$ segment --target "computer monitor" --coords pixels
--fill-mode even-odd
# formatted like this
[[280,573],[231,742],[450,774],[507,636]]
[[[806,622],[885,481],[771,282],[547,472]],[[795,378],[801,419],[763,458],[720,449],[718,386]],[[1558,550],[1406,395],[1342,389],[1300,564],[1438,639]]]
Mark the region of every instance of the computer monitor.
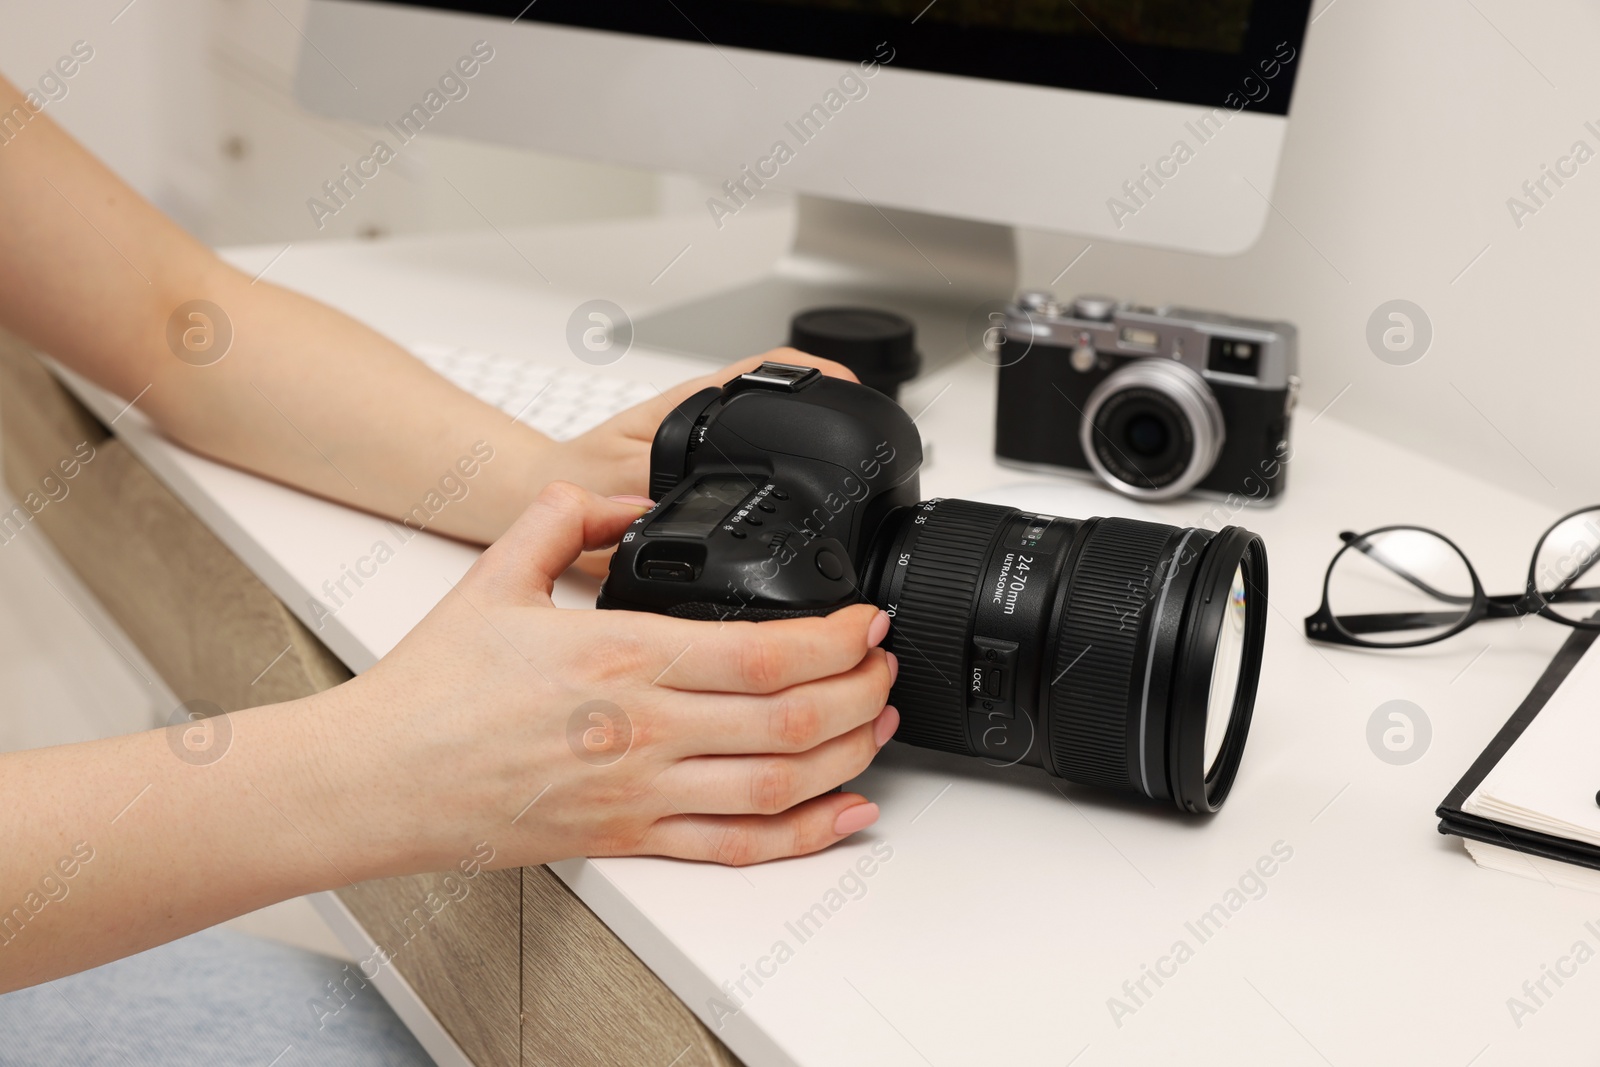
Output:
[[[312,110],[391,128],[400,140],[422,127],[590,159],[709,177],[715,189],[704,205],[707,244],[751,205],[782,190],[800,194],[795,245],[767,278],[636,322],[637,342],[732,359],[782,342],[794,310],[831,303],[865,303],[902,310],[916,321],[924,353],[936,362],[969,346],[972,310],[1015,289],[1015,226],[1220,255],[1248,249],[1265,224],[1309,14],[1309,0],[441,0],[431,3],[312,0],[297,76],[297,97]],[[492,51],[456,102],[437,83],[479,40]]]

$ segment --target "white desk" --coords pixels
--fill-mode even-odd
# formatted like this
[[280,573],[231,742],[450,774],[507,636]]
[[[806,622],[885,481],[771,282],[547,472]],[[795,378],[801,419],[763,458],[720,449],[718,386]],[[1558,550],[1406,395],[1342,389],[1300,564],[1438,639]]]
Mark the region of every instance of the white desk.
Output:
[[[1306,410],[1294,428],[1295,459],[1285,503],[1237,516],[1269,544],[1274,607],[1252,736],[1232,795],[1220,816],[1200,820],[1161,806],[955,757],[891,744],[856,786],[884,808],[879,825],[825,854],[741,870],[652,859],[563,862],[557,873],[751,1066],[1207,1063],[1311,1064],[1568,1062],[1591,1045],[1600,963],[1586,966],[1518,1029],[1505,1002],[1580,939],[1600,948],[1583,921],[1600,918],[1600,897],[1476,869],[1457,842],[1435,834],[1434,807],[1519,701],[1567,632],[1543,620],[1489,623],[1432,649],[1379,655],[1311,646],[1300,635],[1300,619],[1315,607],[1338,530],[1409,521],[1440,527],[1466,549],[1492,593],[1519,588],[1533,542],[1553,512]],[[541,283],[498,235],[291,248],[267,277],[311,293],[398,339],[461,342],[576,367],[562,339],[567,314],[582,300],[605,295],[633,311],[737,275],[740,262],[777,254],[783,221],[775,216],[728,228],[698,261],[689,254],[660,285],[649,279],[704,227],[670,219],[513,234],[553,282]],[[133,411],[115,429],[277,594],[315,628],[307,600],[383,533],[379,521],[199,459],[157,439]],[[1095,486],[1010,472],[991,463],[992,370],[974,361],[915,384],[904,399],[934,449],[922,483],[927,496],[972,496],[1007,485],[1010,500],[1065,514],[1141,514],[1189,526],[1212,506],[1195,500],[1139,510]],[[425,535],[405,546],[319,634],[357,672],[384,654],[470,564],[471,549]],[[1418,703],[1432,719],[1432,749],[1407,767],[1380,762],[1364,740],[1369,714],[1394,697]],[[1294,854],[1204,943],[1189,928],[1281,840]],[[886,843],[893,855],[805,942],[788,928],[873,849]],[[605,371],[666,384],[705,365],[635,352]],[[1138,1006],[1123,989],[1183,940],[1193,953]],[[759,965],[771,975],[720,1026],[707,1001]],[[279,248],[239,250],[230,258],[254,274]],[[560,597],[575,606],[591,601],[594,586],[566,580]],[[760,962],[782,940],[794,952],[778,966]],[[1138,1009],[1113,1021],[1110,997]],[[122,406],[84,393],[102,413]]]

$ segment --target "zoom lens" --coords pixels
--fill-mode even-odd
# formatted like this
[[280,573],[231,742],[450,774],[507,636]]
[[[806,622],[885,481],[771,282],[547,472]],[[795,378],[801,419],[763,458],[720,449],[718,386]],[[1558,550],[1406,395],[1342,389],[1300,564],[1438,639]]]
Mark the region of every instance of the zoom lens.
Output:
[[1134,360],[1111,374],[1089,395],[1080,427],[1080,443],[1091,468],[1108,484],[1129,496],[1149,500],[1169,499],[1190,490],[1210,473],[1221,450],[1225,434],[1223,418],[1214,395],[1198,373],[1179,363],[1152,359]]
[[1267,568],[1262,540],[1237,526],[1215,533],[1119,518],[1073,520],[960,500],[933,500],[896,510],[886,520],[868,563],[866,592],[895,619],[886,646],[899,658],[900,672],[890,698],[903,716],[898,739],[922,746],[986,758],[1000,764],[1029,764],[1071,781],[1136,791],[1196,813],[1218,810],[1237,772],[1254,702],[1266,622]]

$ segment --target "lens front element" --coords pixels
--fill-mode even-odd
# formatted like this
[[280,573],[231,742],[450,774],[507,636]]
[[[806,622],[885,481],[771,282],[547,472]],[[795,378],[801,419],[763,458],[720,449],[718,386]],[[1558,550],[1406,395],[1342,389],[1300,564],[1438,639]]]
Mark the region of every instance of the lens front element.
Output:
[[1222,618],[1207,705],[1203,760],[1208,776],[1213,770],[1232,719],[1246,648],[1247,591],[1243,564],[1234,569]]

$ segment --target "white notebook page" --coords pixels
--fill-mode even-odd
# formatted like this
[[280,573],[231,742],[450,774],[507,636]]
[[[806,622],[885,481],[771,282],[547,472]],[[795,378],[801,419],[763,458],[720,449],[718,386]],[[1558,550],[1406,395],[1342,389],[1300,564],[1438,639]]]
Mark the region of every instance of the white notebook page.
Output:
[[1462,806],[1466,812],[1523,828],[1600,846],[1600,806],[1595,798],[1600,789],[1600,641],[1594,643],[1511,748]]

